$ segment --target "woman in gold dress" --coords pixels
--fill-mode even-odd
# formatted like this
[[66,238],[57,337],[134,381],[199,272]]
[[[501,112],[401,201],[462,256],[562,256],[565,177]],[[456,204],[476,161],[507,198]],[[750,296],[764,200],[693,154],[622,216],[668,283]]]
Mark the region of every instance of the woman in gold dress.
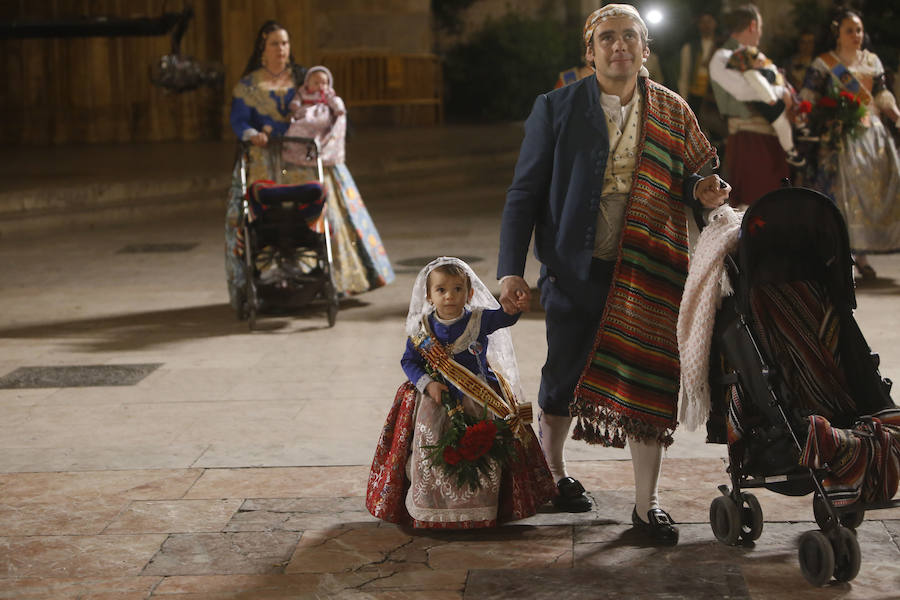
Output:
[[830,26],[835,48],[818,56],[808,70],[800,96],[816,105],[824,97],[848,94],[865,106],[865,113],[855,133],[846,133],[819,145],[816,186],[835,200],[845,219],[859,274],[866,280],[876,279],[876,274],[866,255],[872,253],[890,253],[900,251],[900,161],[896,147],[885,122],[890,121],[897,127],[900,115],[895,98],[885,85],[885,71],[878,56],[862,47],[865,37],[861,16],[855,11],[844,9],[837,13]]

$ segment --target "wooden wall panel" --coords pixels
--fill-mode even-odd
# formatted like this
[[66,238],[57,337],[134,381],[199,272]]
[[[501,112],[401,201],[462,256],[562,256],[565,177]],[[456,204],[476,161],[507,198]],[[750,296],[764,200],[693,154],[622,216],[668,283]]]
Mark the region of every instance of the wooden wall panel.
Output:
[[[152,85],[149,80],[149,67],[170,50],[171,38],[167,36],[0,40],[0,110],[6,117],[0,125],[0,142],[38,144],[77,142],[112,142],[211,139],[221,138],[221,108],[225,91],[205,88],[180,94],[172,94]],[[158,17],[164,10],[179,11],[184,7],[183,1],[131,0],[51,0],[39,2],[20,0],[3,3],[2,18],[54,20],[87,16],[132,17]],[[181,42],[181,52],[202,61],[222,61],[221,0],[191,0],[195,13]]]
[[[360,15],[377,15],[382,25],[422,12],[423,0],[381,9],[355,0],[338,5],[316,0],[0,0],[0,20],[32,19],[51,20],[89,16],[130,17],[159,17],[163,11],[179,11],[189,3],[195,12],[181,43],[182,54],[224,66],[225,82],[220,90],[205,88],[175,95],[150,84],[149,67],[170,51],[170,36],[0,40],[0,144],[59,144],[81,142],[131,142],[235,138],[228,121],[231,93],[249,58],[256,32],[264,21],[274,18],[290,32],[294,58],[307,68],[321,61],[333,68],[339,81],[337,93],[347,99],[370,102],[370,106],[358,108],[382,116],[386,123],[427,124],[440,121],[439,76],[431,59],[416,59],[387,47],[379,51],[380,57],[374,61],[359,50],[370,43]],[[352,22],[346,39],[329,39],[329,55],[324,54],[316,32],[323,26],[323,38],[345,18]],[[341,53],[344,67],[327,63]],[[366,123],[365,112],[356,112],[356,123]],[[386,35],[404,36],[398,25]],[[414,38],[422,37],[419,30],[408,32]]]

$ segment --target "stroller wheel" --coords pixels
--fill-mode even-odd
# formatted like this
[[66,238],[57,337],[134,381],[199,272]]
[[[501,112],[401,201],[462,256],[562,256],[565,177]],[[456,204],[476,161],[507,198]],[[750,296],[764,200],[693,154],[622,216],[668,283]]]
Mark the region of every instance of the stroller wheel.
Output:
[[327,314],[329,328],[335,325],[338,309],[337,303],[329,302],[327,310]]
[[816,522],[821,530],[827,530],[831,522],[831,518],[828,512],[826,503],[818,493],[813,497],[813,514]]
[[[829,512],[826,500],[816,493],[813,500],[813,511],[815,520],[822,531],[827,531],[836,525],[832,523],[831,515]],[[840,524],[851,529],[855,529],[864,519],[864,511],[839,514],[838,517]]]
[[335,324],[337,315],[339,308],[339,302],[338,293],[334,281],[333,271],[329,268],[328,278],[325,284],[325,299],[327,303],[327,312],[328,326],[332,328]]
[[257,287],[250,276],[248,278],[246,289],[245,313],[248,323],[250,332],[254,329],[259,308],[259,300]]
[[818,587],[825,585],[831,579],[835,566],[835,557],[832,545],[828,539],[821,531],[806,531],[800,538],[799,542],[798,555],[801,571],[805,579],[811,584]]
[[854,530],[862,524],[865,518],[865,510],[860,510],[858,511],[842,513],[839,518],[841,525],[851,530]]
[[717,497],[711,502],[709,515],[711,527],[714,534],[719,541],[728,545],[737,545],[742,533],[742,525],[741,512],[736,504],[731,497],[722,495]]
[[756,497],[750,493],[741,493],[743,504],[741,508],[742,525],[741,538],[745,541],[754,541],[759,538],[763,529],[764,522],[762,509]]
[[856,577],[859,571],[861,563],[861,553],[859,543],[856,537],[852,531],[844,527],[840,527],[835,529],[831,538],[835,560],[834,577],[838,582],[846,582],[850,581]]
[[247,313],[248,317],[247,317],[249,329],[250,331],[254,330],[256,322],[257,310],[255,304],[251,301],[249,305]]

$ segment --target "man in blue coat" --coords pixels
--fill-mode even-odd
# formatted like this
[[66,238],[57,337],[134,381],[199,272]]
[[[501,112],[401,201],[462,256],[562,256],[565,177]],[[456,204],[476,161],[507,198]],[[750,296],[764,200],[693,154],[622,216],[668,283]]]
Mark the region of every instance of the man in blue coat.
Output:
[[[560,510],[578,512],[590,510],[591,502],[580,483],[567,473],[562,451],[572,422],[569,409],[576,386],[591,353],[616,268],[624,219],[632,203],[632,184],[638,164],[646,165],[642,138],[648,114],[655,114],[654,98],[662,97],[684,115],[689,134],[680,148],[693,141],[695,148],[673,150],[685,164],[702,164],[715,156],[685,102],[670,91],[647,81],[643,63],[649,55],[647,27],[633,5],[611,4],[591,13],[585,26],[586,59],[596,75],[538,97],[525,124],[525,135],[503,213],[498,268],[501,285],[500,303],[510,307],[527,308],[531,290],[523,277],[529,243],[534,233],[534,252],[542,267],[538,284],[546,317],[548,350],[539,393],[539,431],[542,448],[561,495],[553,501]],[[662,543],[677,543],[678,533],[667,513],[660,509],[655,499],[662,446],[629,437],[636,477],[636,504],[632,522]],[[664,193],[692,207],[716,208],[727,199],[729,186],[715,175],[702,178],[690,172]]]

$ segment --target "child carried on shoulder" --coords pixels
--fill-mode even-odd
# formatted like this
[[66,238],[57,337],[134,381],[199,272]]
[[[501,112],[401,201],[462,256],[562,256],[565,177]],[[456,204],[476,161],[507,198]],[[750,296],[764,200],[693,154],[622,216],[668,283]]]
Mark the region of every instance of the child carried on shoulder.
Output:
[[739,71],[758,97],[754,107],[772,126],[782,148],[785,152],[787,163],[795,167],[803,167],[806,163],[805,158],[796,150],[793,137],[792,127],[784,104],[774,90],[773,86],[789,87],[789,85],[770,59],[755,47],[747,46],[734,51],[726,64],[727,68]]

